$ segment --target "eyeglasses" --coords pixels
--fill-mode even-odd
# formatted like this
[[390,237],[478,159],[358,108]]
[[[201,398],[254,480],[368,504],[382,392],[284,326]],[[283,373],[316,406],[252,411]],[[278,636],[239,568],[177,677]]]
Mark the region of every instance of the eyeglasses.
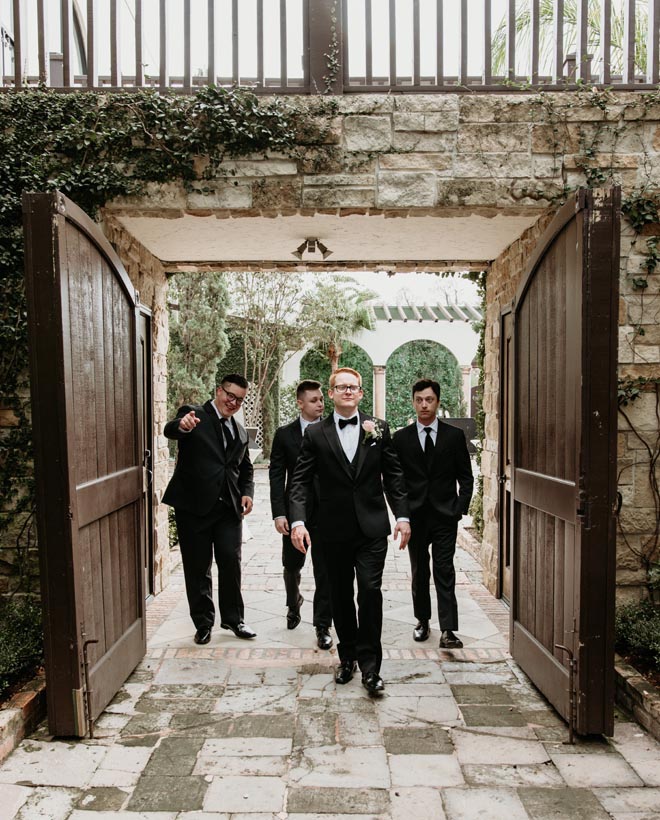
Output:
[[232,393],[228,391],[220,384],[220,390],[221,388],[227,397],[227,401],[240,405],[244,402],[244,397],[239,397]]
[[347,393],[345,392],[355,393],[359,392],[362,388],[358,385],[348,384],[334,384],[333,390],[339,393]]

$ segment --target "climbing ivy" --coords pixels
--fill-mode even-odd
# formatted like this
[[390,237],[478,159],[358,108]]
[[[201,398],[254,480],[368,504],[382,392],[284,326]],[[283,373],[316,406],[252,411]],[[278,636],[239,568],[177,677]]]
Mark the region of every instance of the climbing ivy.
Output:
[[149,90],[115,94],[85,93],[63,94],[43,89],[0,94],[0,277],[4,293],[0,305],[0,383],[3,387],[0,408],[4,426],[0,438],[0,496],[4,500],[0,516],[0,538],[15,551],[14,573],[16,589],[28,590],[32,574],[28,567],[33,539],[34,484],[32,479],[26,310],[23,280],[22,191],[61,191],[94,217],[105,203],[118,197],[144,195],[150,183],[182,182],[188,190],[204,192],[213,178],[232,175],[223,168],[224,160],[276,152],[295,157],[323,150],[327,116],[336,109],[332,100],[262,99],[247,91],[205,87],[192,96],[164,95]]

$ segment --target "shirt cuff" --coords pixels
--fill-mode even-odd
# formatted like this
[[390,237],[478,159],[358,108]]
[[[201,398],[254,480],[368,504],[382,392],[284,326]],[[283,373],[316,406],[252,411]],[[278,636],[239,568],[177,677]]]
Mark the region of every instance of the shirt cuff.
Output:
[[397,524],[398,523],[401,522],[410,523],[410,519],[405,517],[400,517],[396,519]]
[[278,515],[280,516],[276,516],[272,519],[275,521],[282,520],[286,520],[286,516]]
[[291,524],[291,530],[298,526],[304,526],[304,521],[296,521]]

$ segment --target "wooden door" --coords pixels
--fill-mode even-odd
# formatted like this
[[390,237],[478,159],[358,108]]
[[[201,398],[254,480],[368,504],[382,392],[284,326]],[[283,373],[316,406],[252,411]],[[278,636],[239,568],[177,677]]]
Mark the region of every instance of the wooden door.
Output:
[[37,511],[45,640],[49,731],[58,736],[84,736],[91,720],[97,717],[145,653],[143,502],[144,475],[142,418],[138,382],[138,296],[114,251],[91,220],[75,204],[59,193],[23,195]]
[[499,520],[499,568],[498,595],[509,603],[511,599],[511,531],[510,527],[511,507],[511,473],[513,450],[512,430],[513,426],[512,400],[513,390],[513,351],[512,314],[509,308],[501,314],[500,329],[500,432],[499,463],[499,491],[498,498]]
[[[577,192],[560,210],[539,243],[515,299],[513,319],[514,358],[512,506],[511,529],[513,556],[511,635],[512,654],[534,683],[580,734],[612,734],[614,694],[613,638],[615,573],[614,511],[616,487],[616,370],[619,250],[619,190]],[[574,657],[573,676],[568,659]]]

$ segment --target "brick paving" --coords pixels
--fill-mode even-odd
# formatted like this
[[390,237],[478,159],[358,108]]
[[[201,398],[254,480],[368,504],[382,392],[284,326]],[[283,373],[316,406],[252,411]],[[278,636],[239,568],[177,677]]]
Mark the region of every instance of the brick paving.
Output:
[[369,700],[357,677],[345,687],[335,685],[332,672],[337,654],[316,649],[311,621],[312,574],[306,567],[303,578],[303,621],[296,630],[286,630],[279,542],[268,513],[266,472],[258,470],[255,512],[247,519],[252,537],[243,545],[246,620],[259,634],[249,644],[218,628],[207,647],[194,646],[180,571],[174,571],[170,586],[148,606],[148,654],[97,722],[95,740],[54,740],[43,725],[0,766],[0,820],[110,820],[322,820],[328,818],[395,820],[498,818],[620,818],[624,820],[660,819],[660,746],[637,725],[619,714],[614,739],[588,738],[568,746],[566,727],[510,658],[507,648],[508,611],[479,584],[480,568],[465,551],[456,556],[462,651],[439,650],[437,622],[427,644],[413,643],[408,557],[392,544],[384,578],[383,676],[386,682],[385,698]]

